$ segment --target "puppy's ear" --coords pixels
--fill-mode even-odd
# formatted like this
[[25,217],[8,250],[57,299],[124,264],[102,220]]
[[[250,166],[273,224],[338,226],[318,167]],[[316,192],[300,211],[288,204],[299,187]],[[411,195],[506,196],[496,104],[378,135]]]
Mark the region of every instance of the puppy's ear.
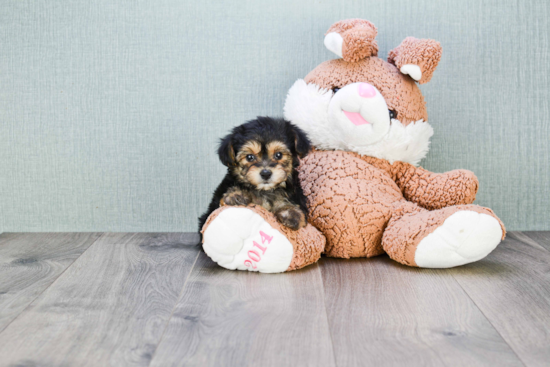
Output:
[[235,165],[235,152],[233,146],[232,138],[232,134],[230,134],[225,137],[221,139],[220,144],[218,150],[218,155],[221,163],[228,167]]
[[311,143],[305,132],[298,127],[290,123],[289,124],[292,130],[294,141],[296,151],[299,157],[302,158],[308,154],[311,149]]

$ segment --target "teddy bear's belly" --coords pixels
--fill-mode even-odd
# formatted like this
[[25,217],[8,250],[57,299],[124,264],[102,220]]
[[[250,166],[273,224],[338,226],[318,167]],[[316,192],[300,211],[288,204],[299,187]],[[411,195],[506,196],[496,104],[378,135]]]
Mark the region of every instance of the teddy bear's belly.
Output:
[[299,169],[301,182],[304,192],[308,199],[309,215],[309,221],[325,235],[327,242],[325,252],[326,256],[347,258],[352,257],[370,257],[384,253],[381,244],[383,232],[391,216],[393,203],[397,201],[403,200],[403,195],[395,183],[386,172],[366,162],[356,155],[345,152],[333,151],[317,151],[312,153],[304,159]]

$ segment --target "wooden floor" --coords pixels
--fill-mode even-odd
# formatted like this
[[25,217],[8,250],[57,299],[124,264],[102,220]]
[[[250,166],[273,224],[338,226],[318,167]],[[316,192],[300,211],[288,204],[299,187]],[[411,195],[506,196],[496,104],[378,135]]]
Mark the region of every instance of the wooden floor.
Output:
[[376,366],[550,366],[550,232],[514,232],[487,258],[477,263],[453,269],[435,270],[409,268],[395,263],[385,256],[369,259],[344,260],[323,258],[318,264],[291,273],[270,275],[226,270],[218,267],[193,245],[199,240],[196,234],[92,233],[18,234],[0,234],[0,366]]

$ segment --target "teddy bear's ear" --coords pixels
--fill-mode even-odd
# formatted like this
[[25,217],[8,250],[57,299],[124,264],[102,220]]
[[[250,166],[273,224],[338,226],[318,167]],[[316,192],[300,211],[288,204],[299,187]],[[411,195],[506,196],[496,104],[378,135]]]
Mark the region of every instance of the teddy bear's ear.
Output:
[[421,84],[426,83],[430,80],[441,58],[442,49],[440,43],[434,40],[428,39],[417,39],[413,37],[407,37],[398,47],[390,51],[387,61],[393,64],[404,74],[408,74],[416,81]]
[[377,29],[372,23],[366,20],[358,19],[349,19],[337,22],[330,27],[325,36],[324,43],[329,50],[348,62],[356,62],[370,56],[376,56],[378,52],[378,47],[375,38],[377,34]]

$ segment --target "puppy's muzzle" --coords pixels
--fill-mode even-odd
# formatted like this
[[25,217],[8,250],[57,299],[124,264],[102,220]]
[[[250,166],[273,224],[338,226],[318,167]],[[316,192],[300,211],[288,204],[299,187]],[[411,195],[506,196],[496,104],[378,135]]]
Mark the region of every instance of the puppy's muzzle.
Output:
[[261,178],[267,181],[272,175],[272,172],[270,170],[264,169],[260,172],[260,174]]

